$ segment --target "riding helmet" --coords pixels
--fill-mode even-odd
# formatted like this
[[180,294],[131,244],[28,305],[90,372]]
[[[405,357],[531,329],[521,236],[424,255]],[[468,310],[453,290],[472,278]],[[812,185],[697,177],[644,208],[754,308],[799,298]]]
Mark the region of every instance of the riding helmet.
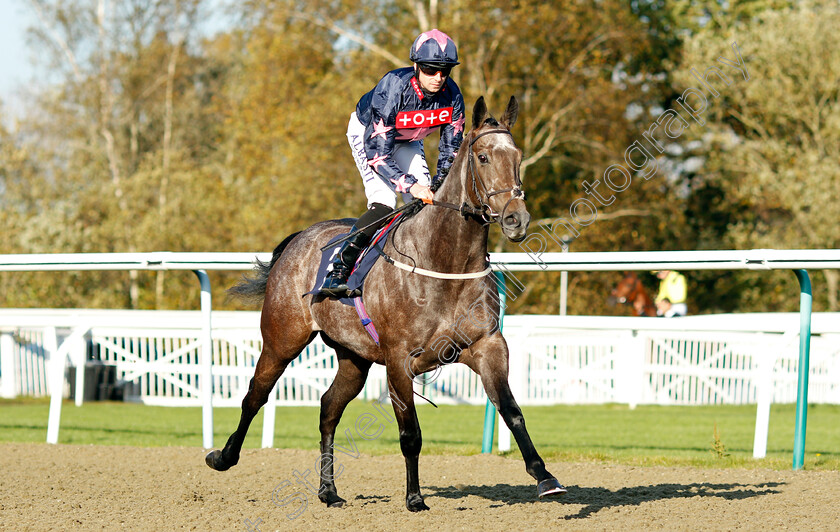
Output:
[[447,35],[437,29],[433,29],[422,33],[417,37],[411,47],[409,59],[415,63],[422,63],[435,64],[443,66],[453,66],[459,64],[457,47],[452,39]]

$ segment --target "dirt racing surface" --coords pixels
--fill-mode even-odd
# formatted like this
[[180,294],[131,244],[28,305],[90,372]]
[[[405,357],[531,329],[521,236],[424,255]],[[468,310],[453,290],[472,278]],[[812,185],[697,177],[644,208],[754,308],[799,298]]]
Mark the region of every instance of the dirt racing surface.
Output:
[[491,456],[420,456],[421,489],[431,510],[412,515],[404,506],[405,474],[401,455],[355,457],[336,453],[337,492],[348,501],[344,508],[328,509],[304,488],[307,479],[317,486],[316,451],[286,450],[245,450],[239,464],[227,472],[216,472],[206,467],[202,448],[146,448],[24,444],[1,444],[0,454],[0,530],[238,530],[242,531],[303,530],[519,530],[538,529],[595,530],[840,530],[840,472],[690,469],[550,462],[547,467],[569,490],[559,499],[536,500],[536,487],[520,460]]

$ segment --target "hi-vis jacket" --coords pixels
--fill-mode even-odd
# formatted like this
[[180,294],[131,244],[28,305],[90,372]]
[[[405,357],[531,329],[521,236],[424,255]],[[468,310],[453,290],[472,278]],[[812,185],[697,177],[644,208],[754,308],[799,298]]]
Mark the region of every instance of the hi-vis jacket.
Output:
[[411,67],[405,67],[388,72],[373,89],[362,97],[356,107],[357,118],[366,128],[364,142],[368,164],[380,175],[394,183],[398,192],[406,192],[418,179],[401,170],[392,156],[396,143],[420,140],[440,128],[439,156],[437,166],[437,176],[446,174],[462,141],[465,120],[463,98],[457,85],[451,78],[447,78],[441,90],[437,94],[427,95],[422,91]]
[[685,303],[687,289],[685,277],[678,272],[672,270],[667,274],[665,278],[661,280],[660,287],[656,300],[658,302],[666,298],[673,304]]

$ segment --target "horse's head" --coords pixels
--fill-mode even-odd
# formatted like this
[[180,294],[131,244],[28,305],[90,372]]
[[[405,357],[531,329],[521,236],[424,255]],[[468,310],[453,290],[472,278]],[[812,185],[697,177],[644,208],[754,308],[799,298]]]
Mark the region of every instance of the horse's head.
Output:
[[522,152],[516,145],[510,132],[518,113],[518,104],[515,97],[511,97],[506,110],[500,122],[489,115],[484,99],[480,96],[474,107],[472,121],[472,130],[466,139],[468,152],[468,167],[465,187],[470,200],[486,211],[486,217],[493,221],[498,221],[504,234],[512,241],[522,241],[525,237],[530,221],[530,215],[527,210],[520,175],[520,167],[522,160]]
[[656,316],[656,309],[652,301],[648,295],[640,278],[635,272],[625,272],[625,275],[619,283],[613,289],[607,299],[607,303],[612,306],[619,304],[626,304],[632,306],[638,315]]
[[610,295],[607,300],[609,305],[624,304],[634,300],[642,283],[636,274],[632,272],[627,272],[620,282],[613,288]]

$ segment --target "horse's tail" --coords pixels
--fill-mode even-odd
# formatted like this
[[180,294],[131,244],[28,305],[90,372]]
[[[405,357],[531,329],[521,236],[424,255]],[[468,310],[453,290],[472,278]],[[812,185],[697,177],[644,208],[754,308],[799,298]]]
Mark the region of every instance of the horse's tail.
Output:
[[265,263],[257,259],[254,271],[255,275],[251,277],[243,275],[240,282],[228,289],[227,292],[229,298],[237,299],[245,303],[254,305],[262,303],[265,296],[268,278],[271,270],[288,245],[300,232],[296,232],[288,236],[274,249],[270,263]]

